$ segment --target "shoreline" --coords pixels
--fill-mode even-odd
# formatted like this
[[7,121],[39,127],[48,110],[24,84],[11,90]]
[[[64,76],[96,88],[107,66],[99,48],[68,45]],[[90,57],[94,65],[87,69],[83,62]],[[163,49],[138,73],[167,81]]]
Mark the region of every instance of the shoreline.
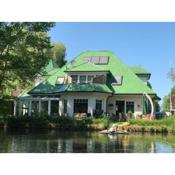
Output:
[[11,117],[7,118],[1,118],[0,123],[0,128],[17,129],[54,129],[62,131],[94,131],[99,132],[105,130],[109,130],[110,128],[114,128],[124,132],[133,133],[163,133],[167,134],[168,133],[175,134],[175,117],[173,117],[166,119],[158,120],[154,120],[150,121],[150,120],[133,119],[128,122],[115,122],[111,121],[107,118],[106,117],[97,119],[86,119],[78,120],[70,118],[64,117],[30,117],[32,118],[24,117]]

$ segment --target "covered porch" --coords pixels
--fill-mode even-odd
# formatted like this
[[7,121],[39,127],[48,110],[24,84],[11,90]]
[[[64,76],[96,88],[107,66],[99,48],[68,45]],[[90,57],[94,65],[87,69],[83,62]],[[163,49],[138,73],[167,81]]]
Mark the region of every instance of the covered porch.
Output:
[[126,94],[117,95],[117,94],[110,97],[109,98],[107,104],[107,113],[111,116],[115,117],[118,121],[127,120],[128,118],[135,117],[135,118],[142,117],[146,115],[148,115],[152,118],[154,114],[155,110],[154,101],[154,95],[149,95],[145,93],[141,94]]
[[62,100],[58,97],[34,97],[31,96],[27,97],[21,97],[17,98],[14,102],[14,116],[39,116],[43,114],[44,115],[60,115],[62,114],[62,110],[60,108],[62,105]]

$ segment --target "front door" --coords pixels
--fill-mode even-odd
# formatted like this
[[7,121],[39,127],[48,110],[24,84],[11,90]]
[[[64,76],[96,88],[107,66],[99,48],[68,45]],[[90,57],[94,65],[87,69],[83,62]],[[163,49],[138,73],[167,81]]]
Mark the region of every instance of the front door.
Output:
[[116,116],[120,116],[118,115],[121,114],[125,112],[125,101],[116,101],[116,110],[115,108],[116,112]]

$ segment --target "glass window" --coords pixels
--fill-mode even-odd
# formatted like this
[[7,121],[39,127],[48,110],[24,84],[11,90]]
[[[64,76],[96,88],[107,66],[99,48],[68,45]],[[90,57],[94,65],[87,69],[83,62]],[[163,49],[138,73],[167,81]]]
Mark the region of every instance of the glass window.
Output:
[[57,100],[52,100],[51,103],[51,114],[56,115],[59,113],[59,101]]
[[48,108],[48,101],[41,101],[41,110],[42,112],[47,114]]
[[130,101],[126,102],[126,111],[127,113],[131,112],[134,113],[134,102],[128,102]]
[[67,112],[67,100],[64,100],[64,114],[68,113]]
[[74,113],[87,113],[88,109],[88,99],[74,99]]
[[81,75],[80,78],[80,83],[86,83],[86,76],[85,75]]
[[102,110],[102,100],[96,100],[96,110]]
[[95,83],[103,84],[106,83],[105,80],[105,76],[103,75],[97,75],[93,80],[94,84]]
[[89,75],[87,79],[88,84],[89,83],[93,83],[93,80],[94,76],[93,75]]
[[72,83],[77,83],[78,79],[78,76],[76,75],[71,75],[72,81]]
[[118,85],[122,84],[123,77],[121,76],[114,76],[112,79],[112,84],[120,84]]

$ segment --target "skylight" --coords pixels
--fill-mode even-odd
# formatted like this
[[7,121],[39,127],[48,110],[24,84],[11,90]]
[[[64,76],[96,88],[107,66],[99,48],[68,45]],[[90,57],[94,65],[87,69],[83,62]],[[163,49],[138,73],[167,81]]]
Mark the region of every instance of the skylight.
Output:
[[90,57],[84,57],[84,62],[91,62],[95,64],[108,64],[109,58],[109,56],[94,56]]

